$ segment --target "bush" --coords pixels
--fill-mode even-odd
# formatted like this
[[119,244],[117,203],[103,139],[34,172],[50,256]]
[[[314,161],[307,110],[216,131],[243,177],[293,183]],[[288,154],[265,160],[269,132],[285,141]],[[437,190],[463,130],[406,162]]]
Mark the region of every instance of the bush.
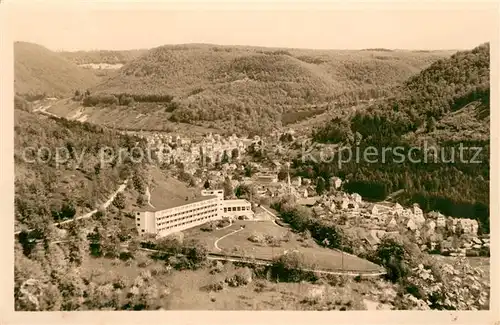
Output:
[[126,95],[120,95],[119,98],[119,104],[123,106],[130,106],[134,104],[135,103],[134,98]]
[[120,260],[126,261],[130,259],[133,259],[133,257],[132,253],[128,252],[121,252],[119,255]]
[[318,280],[317,279],[313,272],[302,271],[302,269],[311,268],[305,261],[304,255],[298,252],[289,252],[291,253],[284,254],[276,258],[271,266],[271,272],[273,277],[275,277],[278,281],[293,282],[298,282],[303,280],[312,281]]
[[411,284],[406,287],[407,294],[408,293],[417,298],[418,299],[422,299],[421,289],[416,286],[412,284]]
[[126,283],[123,277],[117,277],[119,278],[115,279],[113,285],[114,289],[124,289],[126,287]]
[[229,219],[223,219],[217,222],[217,227],[222,228],[228,226],[230,223]]
[[245,268],[237,269],[236,272],[231,276],[226,277],[226,281],[230,286],[235,287],[246,285],[251,283],[253,279],[253,274],[252,270],[247,267],[243,267]]
[[482,247],[479,251],[479,256],[488,257],[490,257],[490,249],[487,247]]

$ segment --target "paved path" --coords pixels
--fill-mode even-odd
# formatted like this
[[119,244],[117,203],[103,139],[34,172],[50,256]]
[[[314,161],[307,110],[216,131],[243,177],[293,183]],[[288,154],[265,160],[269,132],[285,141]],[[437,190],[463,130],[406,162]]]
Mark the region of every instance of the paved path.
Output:
[[[115,198],[117,194],[124,191],[127,185],[128,179],[121,184],[115,192],[113,192],[106,202],[105,202],[99,207],[102,209],[107,209],[111,203],[112,203]],[[76,221],[77,220],[88,218],[90,217],[98,211],[98,209],[95,209],[81,216],[77,217],[53,224],[55,226],[61,225]],[[17,231],[13,234],[17,235],[22,231]],[[29,229],[26,231],[31,231],[34,229]]]
[[243,230],[244,229],[242,226],[241,228],[234,231],[221,237],[214,242],[214,246],[216,250],[221,251],[223,250],[218,246],[218,242],[223,239],[238,232]]
[[[151,193],[149,189],[149,185],[148,187],[147,185],[145,194],[147,198],[147,202],[149,206],[150,206],[154,209],[156,208],[152,205],[150,199],[151,201]],[[137,143],[136,144],[137,146]]]

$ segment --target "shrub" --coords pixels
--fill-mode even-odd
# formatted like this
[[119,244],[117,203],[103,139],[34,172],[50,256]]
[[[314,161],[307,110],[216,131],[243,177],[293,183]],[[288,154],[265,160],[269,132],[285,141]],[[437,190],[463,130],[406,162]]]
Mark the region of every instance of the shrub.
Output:
[[120,210],[125,208],[125,197],[123,193],[122,192],[118,192],[112,203],[116,208],[120,209]]
[[123,106],[130,106],[134,104],[135,103],[134,98],[126,95],[120,95],[119,100],[119,104]]
[[128,252],[121,252],[119,255],[120,260],[126,261],[130,259],[133,259],[133,257],[132,253]]
[[304,280],[313,281],[317,279],[313,272],[302,271],[302,269],[311,267],[305,262],[305,256],[298,252],[289,252],[291,253],[284,254],[276,258],[271,266],[271,272],[273,276],[279,281],[292,282],[298,282]]

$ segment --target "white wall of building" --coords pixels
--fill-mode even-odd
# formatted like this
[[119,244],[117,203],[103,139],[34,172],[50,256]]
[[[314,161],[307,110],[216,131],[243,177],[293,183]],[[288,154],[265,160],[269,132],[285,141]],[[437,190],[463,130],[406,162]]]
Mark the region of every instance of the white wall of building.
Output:
[[201,225],[207,222],[215,220],[219,220],[225,217],[233,219],[243,218],[252,220],[254,217],[254,213],[251,208],[251,203],[245,199],[228,200],[224,200],[224,194],[223,190],[202,190],[201,195],[206,198],[180,206],[155,212],[145,211],[136,213],[136,227],[139,234],[153,234],[160,237]]
[[153,212],[138,212],[136,215],[136,226],[139,234],[154,234],[158,237],[162,237],[172,233],[195,227],[210,221],[221,219],[220,208],[220,200],[218,196],[214,198],[209,198],[169,209]]
[[251,209],[251,204],[249,201],[242,199],[237,199],[235,200],[224,200],[223,202],[224,208],[223,212],[223,216],[233,219],[237,219],[241,217],[248,219],[254,219],[254,213]]

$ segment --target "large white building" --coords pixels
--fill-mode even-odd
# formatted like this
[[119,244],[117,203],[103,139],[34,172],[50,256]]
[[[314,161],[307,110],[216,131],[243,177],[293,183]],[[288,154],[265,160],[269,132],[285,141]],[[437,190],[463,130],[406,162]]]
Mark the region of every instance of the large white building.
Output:
[[251,205],[249,201],[241,199],[235,200],[224,200],[224,195],[223,190],[203,190],[200,197],[187,201],[181,205],[174,206],[159,210],[150,207],[136,213],[136,227],[140,235],[152,234],[158,237],[163,237],[170,234],[198,226],[210,221],[219,220],[225,217],[232,219],[253,219],[254,213],[251,209]]

